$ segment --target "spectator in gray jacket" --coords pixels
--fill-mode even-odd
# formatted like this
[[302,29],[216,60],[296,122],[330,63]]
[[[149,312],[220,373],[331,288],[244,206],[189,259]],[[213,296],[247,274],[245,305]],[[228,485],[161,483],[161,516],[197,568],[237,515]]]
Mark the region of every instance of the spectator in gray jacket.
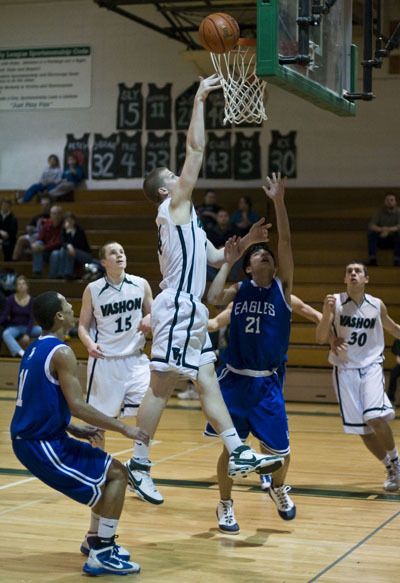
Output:
[[394,265],[400,266],[400,209],[397,204],[397,198],[394,193],[390,192],[385,195],[383,207],[373,216],[369,224],[368,237],[368,256],[367,265],[373,266],[378,264],[377,259],[377,249],[394,249]]

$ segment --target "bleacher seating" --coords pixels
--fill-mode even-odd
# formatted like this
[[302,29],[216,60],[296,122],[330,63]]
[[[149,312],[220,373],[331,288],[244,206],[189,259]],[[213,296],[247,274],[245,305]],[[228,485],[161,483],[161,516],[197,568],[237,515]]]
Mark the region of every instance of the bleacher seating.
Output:
[[[320,310],[325,293],[343,290],[344,265],[350,260],[366,258],[366,229],[369,218],[382,203],[384,189],[290,189],[290,184],[287,193],[287,203],[293,236],[292,240],[295,263],[294,293]],[[124,245],[128,259],[128,271],[142,276],[149,280],[154,294],[158,293],[160,277],[156,251],[156,230],[154,222],[156,208],[146,201],[140,190],[76,190],[74,202],[62,203],[63,208],[74,212],[87,234],[95,253],[100,244],[108,240],[118,240]],[[326,347],[316,346],[314,326],[295,316],[293,322],[289,355],[289,366],[293,373],[287,379],[299,379],[299,374],[304,373],[304,384],[311,386],[316,379],[326,378],[326,387],[331,387]],[[392,266],[392,255],[388,252],[381,252],[379,258],[382,265],[370,269],[369,293],[379,296],[386,304],[390,314],[396,321],[400,321],[400,298],[398,292],[400,281],[400,269]],[[80,300],[85,284],[78,281],[49,280],[45,278],[31,281],[31,293],[35,295],[47,289],[57,289],[72,301],[75,314],[79,316]],[[39,204],[13,206],[13,212],[18,216],[20,233],[29,219],[39,212]],[[271,208],[260,189],[247,189],[245,194],[251,196],[256,211],[263,215],[270,216]],[[231,211],[235,210],[237,201],[243,192],[239,190],[218,190],[218,203]],[[31,274],[31,262],[25,261],[7,265],[28,276]],[[391,339],[386,336],[385,368],[390,369],[394,364],[394,358],[390,351]],[[78,358],[86,359],[86,352],[79,340],[75,339],[70,342]],[[326,388],[325,397],[316,398],[321,385],[321,380],[315,382],[316,388],[311,391],[315,400],[333,399],[330,389]],[[303,387],[301,396],[297,388],[292,390],[290,380],[287,393],[290,398],[301,399],[307,392]],[[195,192],[195,203],[200,203],[204,190]],[[0,191],[0,196],[13,196],[13,192]],[[3,347],[1,354],[4,363],[5,351]],[[274,245],[275,236],[272,231],[271,238]],[[0,261],[0,269],[7,264]]]

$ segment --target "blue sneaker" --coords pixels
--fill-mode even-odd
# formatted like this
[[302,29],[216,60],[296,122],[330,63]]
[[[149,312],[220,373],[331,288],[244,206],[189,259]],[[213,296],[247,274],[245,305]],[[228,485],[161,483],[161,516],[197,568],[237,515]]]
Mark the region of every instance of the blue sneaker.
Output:
[[268,492],[271,498],[277,507],[278,513],[282,519],[287,520],[293,520],[296,515],[296,507],[294,503],[288,494],[291,488],[287,485],[283,485],[279,487],[274,487],[272,484]]
[[121,560],[116,553],[114,544],[108,547],[97,549],[93,548],[91,549],[87,560],[83,567],[83,572],[92,576],[97,576],[106,574],[123,575],[138,573],[140,572],[140,566],[134,562]]
[[[98,536],[95,534],[87,533],[81,545],[80,550],[83,555],[89,556],[90,550],[95,546],[98,541]],[[114,551],[122,561],[130,561],[130,554],[128,550],[118,544],[114,543]]]
[[239,534],[240,530],[238,523],[236,521],[233,508],[233,500],[220,500],[217,507],[216,512],[217,517],[218,521],[218,527],[221,532],[228,534],[234,535]]
[[263,491],[265,491],[269,490],[272,484],[272,476],[269,474],[261,474],[260,477],[260,486]]

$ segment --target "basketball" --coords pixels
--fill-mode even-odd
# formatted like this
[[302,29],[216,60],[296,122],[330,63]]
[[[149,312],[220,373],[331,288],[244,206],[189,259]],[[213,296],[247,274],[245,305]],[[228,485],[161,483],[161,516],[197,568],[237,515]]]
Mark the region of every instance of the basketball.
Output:
[[199,40],[201,45],[208,51],[214,53],[224,53],[233,49],[236,45],[240,36],[240,31],[238,23],[233,17],[228,14],[222,13],[212,13],[204,18],[200,24],[199,29]]

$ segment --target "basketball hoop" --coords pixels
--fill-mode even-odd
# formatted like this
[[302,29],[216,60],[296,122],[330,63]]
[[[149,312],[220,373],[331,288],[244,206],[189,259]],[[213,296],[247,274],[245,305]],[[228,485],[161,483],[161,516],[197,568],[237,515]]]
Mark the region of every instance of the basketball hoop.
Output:
[[219,54],[210,52],[211,59],[216,72],[220,76],[225,100],[224,117],[224,124],[229,122],[234,124],[249,123],[261,124],[267,117],[264,107],[266,82],[258,78],[256,74],[256,40],[241,38],[235,48],[228,52]]

